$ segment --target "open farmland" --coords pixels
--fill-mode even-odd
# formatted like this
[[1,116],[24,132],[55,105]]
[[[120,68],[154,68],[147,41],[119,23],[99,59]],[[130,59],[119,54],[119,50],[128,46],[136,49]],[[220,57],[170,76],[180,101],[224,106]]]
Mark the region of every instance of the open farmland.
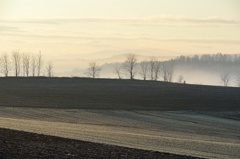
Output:
[[1,97],[0,106],[6,106],[54,108],[71,108],[94,109],[128,110],[155,110],[168,111],[189,110],[202,111],[206,110],[219,111],[233,110],[240,109],[240,100],[239,96],[240,92],[240,88],[232,88],[208,86],[175,84],[171,83],[150,81],[141,81],[101,79],[62,78],[0,78],[0,95]]
[[0,127],[26,131],[82,140],[141,149],[210,158],[239,158],[240,140],[240,124],[239,120],[240,108],[240,88],[232,88],[205,86],[173,84],[161,82],[120,80],[65,78],[0,78],[0,93],[1,97],[0,104]]

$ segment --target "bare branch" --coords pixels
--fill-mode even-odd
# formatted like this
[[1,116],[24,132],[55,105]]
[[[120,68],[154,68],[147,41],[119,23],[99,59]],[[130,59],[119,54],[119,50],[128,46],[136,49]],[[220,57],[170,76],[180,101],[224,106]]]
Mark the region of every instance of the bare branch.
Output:
[[224,73],[220,75],[220,78],[224,86],[227,87],[230,81],[230,74],[228,73]]
[[135,54],[128,54],[127,57],[126,61],[123,63],[123,68],[126,72],[126,74],[128,74],[130,79],[134,79],[135,74],[137,73],[136,68],[137,63],[137,59]]
[[7,54],[8,53],[4,53],[1,58],[1,72],[5,75],[3,76],[8,77],[9,73],[11,69],[11,63]]
[[180,75],[177,81],[179,83],[184,83],[184,79],[183,75]]
[[52,62],[48,62],[46,68],[47,76],[49,77],[53,77],[53,67]]
[[159,78],[159,76],[161,72],[161,63],[157,61],[155,61],[154,68],[154,79],[156,82]]
[[90,64],[89,62],[89,68],[87,70],[86,74],[91,77],[94,78],[98,77],[100,74],[101,69],[99,65],[95,62],[91,62]]
[[147,79],[148,67],[149,67],[148,62],[144,61],[140,62],[140,69],[139,73],[142,77],[144,81],[145,80]]
[[115,64],[114,71],[117,75],[119,79],[121,79],[122,71],[121,73],[122,68],[121,65],[117,64],[116,66]]
[[163,68],[162,66],[163,73],[162,71],[163,80],[167,82],[172,82],[173,77],[174,73],[174,64],[172,63],[167,63],[169,64],[163,63]]
[[19,51],[13,51],[12,53],[12,57],[15,73],[15,75],[17,78],[20,74],[21,68],[21,55]]
[[32,53],[31,60],[31,66],[32,76],[34,77],[36,73],[37,64],[37,60],[35,55],[33,54]]
[[154,71],[156,63],[156,58],[154,57],[150,57],[149,66],[150,64],[149,68],[150,66],[149,71],[150,80],[154,80]]
[[40,76],[41,74],[42,69],[43,65],[43,58],[41,52],[39,52],[39,54],[37,56],[37,62],[36,60],[37,64],[37,76]]
[[30,68],[30,55],[28,54],[24,54],[26,53],[22,54],[22,58],[23,70],[23,76],[27,76],[28,77],[29,76]]

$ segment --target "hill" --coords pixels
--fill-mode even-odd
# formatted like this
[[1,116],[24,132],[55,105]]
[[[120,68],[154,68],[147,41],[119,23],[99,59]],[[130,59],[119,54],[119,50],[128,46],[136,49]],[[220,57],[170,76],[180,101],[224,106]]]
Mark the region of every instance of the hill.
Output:
[[171,83],[150,81],[130,80],[100,79],[78,78],[22,78],[24,77],[16,78],[10,77],[8,78],[0,78],[0,106],[32,107],[53,108],[70,108],[93,109],[129,110],[160,110],[169,111],[182,110],[205,111],[225,111],[240,110],[240,88],[196,85],[192,85]]

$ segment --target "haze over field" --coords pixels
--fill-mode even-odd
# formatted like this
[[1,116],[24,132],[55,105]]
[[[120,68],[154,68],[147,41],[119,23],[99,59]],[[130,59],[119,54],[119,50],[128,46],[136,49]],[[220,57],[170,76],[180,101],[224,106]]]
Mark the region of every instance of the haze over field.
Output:
[[41,50],[43,54],[48,60],[53,61],[56,75],[66,76],[67,75],[76,75],[77,70],[85,69],[90,61],[96,61],[101,64],[123,60],[123,54],[134,53],[146,58],[149,56],[157,56],[161,61],[183,55],[226,53],[227,54],[240,54],[240,2],[237,0],[203,0],[199,1],[185,0],[172,0],[168,1],[152,0],[133,0],[129,1],[125,0],[91,0],[87,1],[81,0],[73,0],[69,1],[65,0],[52,1],[44,0],[40,1],[22,0],[0,0],[0,33],[1,53],[6,52],[10,55],[13,50],[19,50],[23,52],[37,53]]
[[240,0],[100,0],[0,0],[0,158],[120,158],[142,158],[197,159],[202,157],[212,159],[239,159],[240,153],[240,50]]

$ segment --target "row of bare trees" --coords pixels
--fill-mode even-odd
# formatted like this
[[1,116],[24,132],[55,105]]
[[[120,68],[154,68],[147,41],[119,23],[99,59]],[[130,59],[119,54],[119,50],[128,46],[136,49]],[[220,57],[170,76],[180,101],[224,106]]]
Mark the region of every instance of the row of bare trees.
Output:
[[150,57],[150,60],[148,61],[142,61],[138,63],[138,60],[136,55],[134,54],[128,54],[125,62],[121,65],[116,65],[114,69],[114,72],[117,74],[118,78],[122,78],[123,75],[127,75],[130,79],[134,79],[136,74],[139,73],[143,80],[148,80],[146,79],[153,80],[160,80],[161,76],[163,81],[172,82],[173,77],[174,73],[174,64],[170,62],[171,63],[163,62],[158,61],[155,57]]
[[[124,76],[130,79],[134,79],[137,73],[141,76],[143,80],[156,80],[154,81],[160,80],[168,82],[172,82],[173,78],[175,65],[173,64],[177,61],[172,60],[163,62],[159,61],[154,57],[150,57],[148,61],[144,61],[138,62],[138,57],[134,54],[128,54],[124,63],[120,64],[116,64],[114,68],[114,72],[120,80]],[[44,69],[44,61],[41,52],[37,54],[20,53],[19,51],[13,51],[11,55],[4,53],[0,58],[0,70],[2,74],[6,77],[9,77],[10,73],[17,77],[19,76],[23,76],[27,77],[32,76],[32,77],[37,76],[42,76]],[[95,62],[91,62],[85,74],[93,78],[99,77],[101,69],[100,65]],[[229,72],[220,74],[220,79],[223,85],[224,86],[228,86],[230,82],[231,77]],[[51,77],[53,76],[53,66],[51,62],[47,62],[45,66],[45,70],[46,76]],[[185,83],[184,76],[180,75],[177,80],[178,83]],[[240,88],[240,73],[236,78],[236,83]]]
[[[139,63],[137,62],[137,58],[135,54],[128,54],[127,57],[126,61],[124,62],[122,66],[121,65],[117,65],[113,71],[117,74],[118,78],[121,78],[122,74],[128,74],[128,75],[130,79],[134,79],[134,78],[137,73],[138,72],[143,79],[144,80],[150,79],[151,80],[161,80],[162,76],[162,80],[168,82],[172,82],[173,80],[175,65],[175,61],[173,60],[162,62],[158,61],[155,57],[150,57],[150,60],[146,61],[143,61]],[[220,78],[223,84],[223,86],[228,86],[231,80],[231,76],[230,73],[224,73],[220,75]],[[184,83],[185,85],[186,81],[184,79],[183,75],[180,75],[177,80],[178,83]],[[240,87],[240,73],[236,78],[236,82],[238,87]],[[239,56],[234,56],[236,60]]]
[[[151,57],[149,61],[144,61],[138,62],[137,56],[134,54],[128,54],[124,63],[120,64],[116,64],[114,68],[114,72],[118,77],[120,79],[124,76],[128,77],[130,79],[134,79],[137,73],[145,80],[149,79],[150,80],[159,80],[162,76],[163,81],[172,82],[174,71],[174,67],[173,63],[162,62],[158,61],[155,57]],[[99,65],[95,62],[91,62],[85,74],[90,77],[94,78],[99,76],[101,69]]]
[[[13,75],[14,74],[15,77],[23,76],[27,77],[31,76],[33,77],[37,76],[41,76],[43,72],[44,62],[41,52],[37,53],[39,54],[34,54],[22,53],[18,51],[13,51],[11,55],[9,57],[9,54],[5,53],[0,57],[0,70],[2,74],[6,77],[9,77],[11,70]],[[51,62],[47,62],[46,65],[45,71],[46,71],[48,77],[52,77],[53,75],[53,66]]]
[[[144,61],[138,62],[138,57],[134,54],[128,54],[124,63],[120,64],[121,63],[117,63],[114,68],[114,72],[117,76],[120,79],[124,77],[126,77],[133,80],[138,73],[142,79],[145,80],[156,80],[154,81],[160,80],[168,82],[172,82],[173,80],[174,73],[175,67],[175,61],[173,60],[163,62],[159,61],[154,57],[150,57],[148,61]],[[100,65],[99,65],[95,62],[91,62],[85,74],[90,77],[94,78],[99,77],[101,69]],[[231,78],[230,77],[230,73],[224,73],[220,75],[220,79],[224,86],[228,86]],[[177,80],[178,83],[184,83],[185,85],[186,81],[184,79],[183,75],[180,75]],[[240,87],[240,75],[239,75],[236,80],[239,87]]]

